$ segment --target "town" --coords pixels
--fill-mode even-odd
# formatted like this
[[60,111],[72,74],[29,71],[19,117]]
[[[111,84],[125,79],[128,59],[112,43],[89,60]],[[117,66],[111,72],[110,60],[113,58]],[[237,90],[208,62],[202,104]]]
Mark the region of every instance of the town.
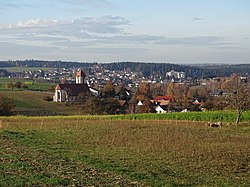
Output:
[[[8,72],[5,68],[1,70],[1,77],[15,78],[22,80],[34,80],[46,83],[51,83],[49,90],[52,93],[45,99],[49,101],[62,102],[73,105],[82,105],[82,112],[85,114],[120,114],[143,113],[158,113],[181,112],[195,111],[214,110],[223,110],[230,107],[228,102],[225,101],[226,97],[231,94],[233,86],[231,85],[240,84],[247,88],[249,81],[248,72],[233,73],[229,76],[203,77],[204,73],[199,77],[193,77],[187,72],[181,71],[183,66],[178,66],[174,69],[163,71],[155,68],[154,71],[146,71],[151,73],[147,74],[139,68],[134,69],[126,67],[126,63],[115,64],[110,67],[104,64],[96,63],[91,63],[83,65],[79,63],[76,66],[59,68],[36,68],[30,71],[28,67],[20,67],[19,71]],[[30,89],[27,84],[18,81],[15,85],[12,82],[12,87],[16,86],[20,89]],[[123,69],[114,68],[114,67],[123,64]]]

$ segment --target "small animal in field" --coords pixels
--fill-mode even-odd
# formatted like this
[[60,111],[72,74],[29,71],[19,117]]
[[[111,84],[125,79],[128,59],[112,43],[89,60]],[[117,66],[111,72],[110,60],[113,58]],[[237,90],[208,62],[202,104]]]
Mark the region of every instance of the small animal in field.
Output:
[[208,127],[220,127],[221,129],[222,125],[222,122],[207,122],[206,125]]

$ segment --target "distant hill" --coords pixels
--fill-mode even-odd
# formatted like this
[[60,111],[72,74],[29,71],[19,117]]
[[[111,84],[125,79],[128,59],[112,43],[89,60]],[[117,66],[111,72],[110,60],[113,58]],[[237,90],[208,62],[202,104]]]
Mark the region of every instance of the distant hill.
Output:
[[79,67],[86,68],[91,66],[96,63],[92,63],[76,62],[56,61],[52,61],[34,60],[27,60],[21,61],[17,60],[19,61],[0,61],[0,68],[9,67],[40,67],[57,68],[66,68]]
[[250,75],[250,64],[240,64],[236,65],[222,64],[211,64],[183,65],[168,63],[154,63],[132,62],[122,62],[102,63],[76,62],[54,61],[32,60],[26,60],[22,61],[0,61],[0,68],[13,67],[32,67],[63,68],[73,68],[71,67],[87,69],[92,67],[97,64],[100,65],[106,69],[114,71],[120,71],[124,70],[129,71],[137,71],[142,73],[146,77],[154,75],[159,75],[164,77],[167,72],[172,70],[185,72],[187,77],[198,78],[202,78],[200,77],[206,78],[210,77],[211,78],[221,76],[228,76],[234,73],[239,73],[246,74]]
[[250,76],[250,63],[248,64],[240,64],[234,65],[230,64],[206,64],[194,65],[192,66],[201,69],[202,69],[203,72],[205,77],[212,77],[225,76],[229,76],[233,73],[239,73]]
[[165,76],[166,72],[173,70],[186,73],[186,76],[188,76],[196,78],[200,77],[202,74],[202,69],[200,68],[194,67],[187,65],[182,65],[167,63],[151,63],[133,62],[119,62],[115,63],[106,63],[101,65],[107,69],[112,70],[122,71],[121,70],[131,71],[135,71],[142,72],[145,77],[148,77],[152,75],[160,75]]

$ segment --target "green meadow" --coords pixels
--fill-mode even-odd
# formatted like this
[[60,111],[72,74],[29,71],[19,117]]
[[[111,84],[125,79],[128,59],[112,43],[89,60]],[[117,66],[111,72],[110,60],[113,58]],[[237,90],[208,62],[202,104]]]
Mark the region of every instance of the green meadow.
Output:
[[79,114],[80,107],[75,105],[71,105],[69,106],[64,103],[60,103],[50,102],[43,99],[43,98],[47,96],[51,96],[52,97],[54,93],[50,92],[36,92],[27,90],[23,90],[17,91],[16,90],[12,91],[8,90],[3,90],[5,91],[0,91],[0,94],[3,95],[7,96],[13,100],[15,104],[13,111],[18,113],[22,115],[22,113],[33,116],[35,115],[39,116],[44,114],[47,115],[79,115],[80,113]]
[[35,71],[42,70],[46,71],[51,70],[55,70],[58,68],[53,68],[39,67],[7,67],[2,69],[5,69],[9,72],[16,72],[31,71]]
[[[9,117],[0,117],[0,186],[136,186],[246,186],[250,185],[250,123],[250,111],[243,112],[242,122],[238,125],[228,123],[235,121],[236,113],[232,111],[218,111],[157,114],[107,115],[101,116],[82,115],[79,106],[45,101],[44,96],[53,96],[52,92],[38,92],[23,90],[9,90],[3,89],[0,93],[13,99],[16,106],[13,110],[17,112],[23,112],[34,115],[44,114],[49,116],[39,117],[13,116]],[[204,125],[208,121],[222,121],[224,125],[220,128],[209,128]]]
[[204,122],[196,121],[160,120],[138,120],[112,119],[116,116],[65,116],[43,117],[0,117],[0,137],[1,141],[0,156],[1,161],[0,170],[0,186],[233,186],[250,186],[250,128],[249,124],[233,125],[220,128],[206,128]]
[[8,84],[13,83],[11,84],[15,84],[17,82],[21,82],[22,84],[27,86],[27,90],[36,91],[50,91],[48,90],[52,88],[50,87],[55,87],[56,83],[55,83],[52,81],[45,80],[41,79],[35,79],[37,80],[32,79],[28,79],[12,78],[2,78],[1,76],[0,81],[0,91],[20,91],[24,90],[23,88],[19,89],[15,88],[13,88],[13,90],[10,88],[8,88]]

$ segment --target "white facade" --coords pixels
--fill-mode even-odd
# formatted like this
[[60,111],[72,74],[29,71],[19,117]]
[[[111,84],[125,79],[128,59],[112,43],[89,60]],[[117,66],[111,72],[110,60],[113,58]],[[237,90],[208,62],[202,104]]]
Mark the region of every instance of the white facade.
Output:
[[185,72],[179,72],[172,70],[171,71],[166,73],[166,76],[172,77],[178,79],[185,79]]
[[65,102],[68,98],[68,96],[65,90],[56,90],[55,93],[54,97],[53,95],[53,100],[56,102]]
[[84,78],[80,76],[78,77],[77,75],[76,80],[76,84],[83,84],[84,82]]
[[165,111],[165,110],[160,107],[162,106],[157,106],[155,109],[156,113],[159,113],[157,114],[162,113],[166,113],[168,111]]
[[143,104],[142,101],[139,101],[137,105],[140,106],[144,105]]

